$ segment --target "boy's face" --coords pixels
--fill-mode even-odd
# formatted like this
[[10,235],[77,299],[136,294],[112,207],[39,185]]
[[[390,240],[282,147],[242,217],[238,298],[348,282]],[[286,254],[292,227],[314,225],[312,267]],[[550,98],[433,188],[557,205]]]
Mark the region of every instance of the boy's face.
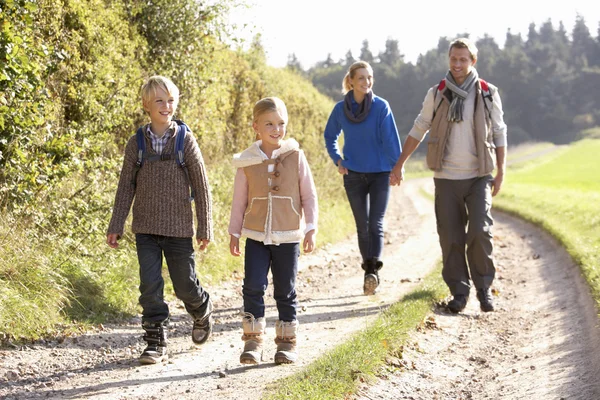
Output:
[[177,101],[173,96],[168,94],[165,90],[159,87],[155,90],[154,94],[151,94],[147,101],[144,102],[144,109],[149,115],[152,123],[157,124],[169,124],[176,110],[177,105]]
[[280,147],[280,143],[283,139],[286,133],[287,119],[282,116],[279,111],[272,111],[261,114],[253,124],[253,127],[255,131],[259,136],[264,146],[275,149]]

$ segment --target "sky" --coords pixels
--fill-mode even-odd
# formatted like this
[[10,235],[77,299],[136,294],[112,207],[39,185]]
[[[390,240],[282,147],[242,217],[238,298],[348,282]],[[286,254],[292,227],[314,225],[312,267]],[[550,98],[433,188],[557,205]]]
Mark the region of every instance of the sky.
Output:
[[488,33],[502,49],[509,27],[512,34],[520,33],[525,40],[530,24],[534,23],[537,29],[549,19],[556,30],[562,20],[569,37],[577,15],[582,16],[592,36],[597,38],[600,13],[600,0],[577,0],[555,1],[521,0],[464,1],[460,2],[433,0],[404,1],[393,0],[247,0],[248,8],[233,9],[229,22],[238,25],[237,35],[250,43],[255,34],[262,33],[261,41],[266,52],[268,65],[281,68],[287,64],[289,55],[294,53],[305,70],[311,67],[317,62],[324,61],[330,53],[334,61],[345,58],[346,53],[351,50],[354,58],[358,58],[364,40],[368,40],[371,52],[375,55],[384,50],[387,39],[398,40],[400,52],[405,55],[405,61],[415,63],[419,55],[437,47],[438,39],[443,36],[451,40],[459,33],[470,33],[470,38],[476,40]]

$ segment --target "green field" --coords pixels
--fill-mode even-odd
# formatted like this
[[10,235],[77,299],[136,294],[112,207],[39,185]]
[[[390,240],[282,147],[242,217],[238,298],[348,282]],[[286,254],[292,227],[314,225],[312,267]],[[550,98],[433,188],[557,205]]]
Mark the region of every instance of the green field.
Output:
[[494,207],[514,214],[543,227],[560,241],[580,266],[584,276],[590,285],[596,304],[600,305],[600,161],[598,157],[600,153],[600,139],[586,139],[524,164],[509,167],[501,192],[494,200]]

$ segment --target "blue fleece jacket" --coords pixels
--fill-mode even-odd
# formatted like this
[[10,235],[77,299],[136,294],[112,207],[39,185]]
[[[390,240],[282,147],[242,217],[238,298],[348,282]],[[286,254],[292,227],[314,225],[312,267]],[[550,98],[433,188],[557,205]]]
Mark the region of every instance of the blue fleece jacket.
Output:
[[[348,169],[356,172],[367,173],[390,172],[401,154],[401,145],[397,129],[391,108],[386,100],[373,94],[373,100],[371,109],[366,119],[359,123],[353,123],[344,115],[344,100],[340,101],[335,105],[325,128],[324,135],[327,150],[335,165],[342,158],[342,165]],[[343,131],[344,137],[343,152],[339,150],[338,142],[339,136]],[[352,107],[355,112],[358,108],[359,104],[352,98]]]

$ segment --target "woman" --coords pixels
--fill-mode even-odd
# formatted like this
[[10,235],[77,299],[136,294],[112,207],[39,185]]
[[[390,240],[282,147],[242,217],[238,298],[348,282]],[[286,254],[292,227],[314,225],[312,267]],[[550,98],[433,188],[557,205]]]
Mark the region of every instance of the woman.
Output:
[[[363,290],[366,295],[373,295],[380,283],[379,272],[383,265],[380,259],[383,247],[383,220],[387,208],[390,190],[389,180],[391,171],[400,156],[401,146],[393,114],[387,101],[373,93],[373,70],[367,62],[357,61],[350,66],[342,82],[342,91],[346,98],[335,105],[327,123],[324,134],[327,150],[343,179],[346,192],[356,223],[359,249],[363,260],[362,267],[365,273]],[[344,132],[344,145],[341,154],[338,144],[339,135]]]

